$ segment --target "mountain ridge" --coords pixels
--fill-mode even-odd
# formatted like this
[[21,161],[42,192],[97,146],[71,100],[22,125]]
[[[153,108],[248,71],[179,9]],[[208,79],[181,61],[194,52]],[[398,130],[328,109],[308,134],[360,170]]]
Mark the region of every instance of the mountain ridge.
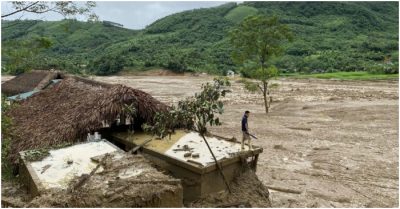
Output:
[[387,62],[398,63],[398,2],[246,2],[238,4],[232,2],[215,7],[196,9],[173,14],[157,20],[142,30],[132,30],[103,24],[102,22],[92,23],[67,20],[50,22],[46,21],[2,21],[2,41],[5,49],[2,49],[2,65],[13,62],[7,55],[7,50],[16,42],[26,41],[38,37],[47,37],[53,44],[50,48],[39,51],[36,59],[44,61],[38,63],[32,62],[29,66],[44,69],[51,67],[79,73],[91,73],[103,75],[117,72],[123,69],[136,69],[156,67],[162,67],[178,72],[193,71],[224,74],[229,70],[239,71],[229,56],[232,50],[227,35],[228,31],[248,15],[260,14],[279,17],[281,22],[288,25],[294,33],[294,41],[285,45],[285,53],[282,57],[272,59],[270,63],[275,65],[285,72],[319,72],[344,71],[363,71],[372,70]]

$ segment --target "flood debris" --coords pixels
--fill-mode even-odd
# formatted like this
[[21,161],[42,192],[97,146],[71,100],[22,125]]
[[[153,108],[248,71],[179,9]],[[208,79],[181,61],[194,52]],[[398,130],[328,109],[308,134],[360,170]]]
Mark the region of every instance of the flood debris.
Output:
[[[206,144],[203,142],[198,143],[202,138],[197,132],[191,132],[184,135],[178,140],[173,144],[170,147],[164,154],[181,160],[186,161],[187,156],[185,156],[185,153],[180,152],[176,153],[173,151],[189,151],[193,152],[191,155],[192,160],[197,162],[205,166],[210,165],[215,163],[213,158],[207,148]],[[217,160],[221,160],[224,158],[228,158],[230,157],[229,153],[239,153],[241,150],[240,144],[231,142],[232,141],[227,141],[222,139],[218,139],[217,137],[210,136],[206,137],[210,146],[214,148],[214,153]],[[224,149],[215,149],[218,147],[224,147]],[[248,150],[248,146],[245,146],[246,150]]]
[[[184,201],[192,201],[212,193],[216,194],[221,191],[228,189],[228,187],[221,177],[220,171],[203,138],[197,133],[178,129],[171,136],[171,140],[153,141],[143,147],[143,154],[155,164],[161,168],[168,171],[177,178],[183,179],[182,184],[184,191]],[[247,144],[244,151],[241,150],[241,144],[236,142],[228,141],[212,135],[205,136],[212,149],[218,162],[222,165],[222,169],[228,184],[237,176],[238,171],[240,171],[243,164],[249,164],[253,165],[251,169],[255,170],[259,154],[264,150],[254,145],[253,150],[249,150]],[[141,143],[151,135],[139,134],[132,136],[125,133],[116,133],[112,135],[115,140],[129,147],[133,147]]]
[[283,145],[274,145],[273,149],[274,148],[275,149],[286,150],[285,146],[284,148]]
[[289,188],[285,188],[277,186],[267,186],[269,189],[277,191],[286,193],[301,194],[302,192],[302,191],[294,189]]
[[295,130],[310,131],[311,131],[311,128],[299,127],[287,127],[287,128]]
[[325,146],[321,147],[314,147],[313,150],[330,150],[330,148],[328,147]]
[[[33,193],[39,193],[50,188],[57,188],[66,189],[69,181],[73,178],[85,174],[89,174],[98,164],[90,158],[103,154],[115,152],[121,152],[121,150],[110,143],[106,141],[101,141],[97,142],[93,142],[85,143],[48,151],[48,156],[40,160],[33,162],[26,160],[26,154],[32,152],[21,152],[21,159],[23,163],[20,167],[21,171],[20,174],[22,179],[32,179],[31,182],[26,182],[26,184],[36,188],[30,188]],[[28,177],[30,176],[34,176],[34,178]]]
[[[135,117],[136,121],[151,122],[155,112],[164,111],[168,107],[141,91],[119,85],[111,85],[71,76],[67,76],[52,88],[41,91],[36,96],[25,101],[10,113],[18,123],[17,129],[21,134],[12,148],[11,161],[16,162],[15,154],[22,150],[45,147],[43,152],[33,152],[31,160],[26,162],[33,169],[26,169],[25,180],[35,175],[35,180],[40,181],[36,197],[22,206],[26,207],[182,207],[184,195],[181,181],[196,181],[196,189],[190,190],[185,189],[187,194],[198,189],[201,193],[189,198],[202,198],[193,204],[204,208],[212,205],[216,207],[270,207],[268,190],[250,168],[237,177],[237,172],[241,164],[238,156],[248,152],[248,156],[242,156],[246,162],[251,156],[256,166],[258,155],[263,149],[249,150],[247,145],[245,152],[240,152],[240,145],[233,136],[231,140],[223,140],[217,137],[207,136],[207,140],[194,132],[183,134],[177,142],[170,138],[165,142],[161,140],[156,141],[158,149],[166,149],[158,152],[170,158],[176,158],[176,170],[182,171],[182,167],[197,171],[188,175],[192,179],[177,175],[173,177],[162,173],[141,155],[131,155],[138,150],[154,144],[151,138],[143,142],[126,153],[119,152],[112,146],[107,146],[104,141],[91,140],[87,143],[75,145],[58,150],[47,150],[48,147],[65,143],[75,143],[83,140],[86,133],[106,128],[113,133],[111,122],[118,120],[118,125],[126,119],[124,109],[126,105],[133,105],[138,111]],[[222,172],[217,161],[221,162],[230,181],[234,179],[232,193],[227,193],[219,178],[215,166]],[[208,140],[213,149],[213,159],[205,146]],[[68,150],[78,145],[86,148]],[[24,140],[30,136],[31,141]],[[226,189],[231,190],[228,183]],[[243,198],[243,202],[236,201]],[[169,145],[162,147],[163,143]],[[49,132],[49,127],[54,130]]]
[[251,207],[251,204],[248,202],[233,202],[235,203],[220,204],[215,207],[217,208],[247,208]]
[[155,169],[143,156],[139,155],[123,154],[120,153],[116,154],[108,154],[100,156],[104,170],[100,172],[93,172],[90,178],[86,178],[85,183],[76,188],[83,176],[73,179],[70,183],[70,187],[74,187],[74,190],[70,190],[50,189],[23,206],[28,207],[182,207],[183,198],[181,181],[170,176],[163,174]]

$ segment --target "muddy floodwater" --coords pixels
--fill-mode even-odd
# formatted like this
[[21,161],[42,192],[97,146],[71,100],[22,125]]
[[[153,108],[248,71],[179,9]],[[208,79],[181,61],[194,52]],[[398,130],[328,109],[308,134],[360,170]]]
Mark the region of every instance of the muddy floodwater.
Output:
[[[244,110],[250,110],[249,127],[251,132],[259,138],[254,144],[263,147],[264,151],[260,156],[257,174],[266,186],[270,187],[272,207],[399,207],[399,181],[398,154],[399,118],[398,81],[345,81],[304,79],[304,80],[281,79],[273,81],[279,85],[271,91],[273,101],[269,115],[265,114],[261,95],[247,92],[237,80],[232,80],[232,92],[225,99],[225,112],[221,118],[224,125],[211,129],[213,133],[241,138],[240,121]],[[102,82],[122,84],[148,92],[161,101],[172,104],[200,90],[202,82],[212,81],[212,77],[174,76],[111,76],[92,78]]]

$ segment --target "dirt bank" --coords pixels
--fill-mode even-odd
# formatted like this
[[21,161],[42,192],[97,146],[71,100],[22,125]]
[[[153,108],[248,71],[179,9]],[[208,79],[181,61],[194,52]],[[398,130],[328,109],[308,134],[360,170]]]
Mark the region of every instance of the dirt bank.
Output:
[[230,194],[226,191],[215,194],[209,195],[203,199],[197,200],[185,206],[189,207],[221,207],[225,206],[240,207],[255,207],[260,208],[271,207],[268,190],[262,183],[258,178],[256,174],[252,170],[248,170],[235,179],[234,179],[230,186],[232,190]]

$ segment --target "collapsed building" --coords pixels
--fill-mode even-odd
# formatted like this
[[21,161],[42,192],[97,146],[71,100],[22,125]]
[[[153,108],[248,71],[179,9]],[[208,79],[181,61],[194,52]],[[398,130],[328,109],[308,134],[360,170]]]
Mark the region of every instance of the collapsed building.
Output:
[[[59,194],[64,194],[70,207],[109,207],[179,207],[194,201],[206,198],[211,194],[216,194],[227,189],[205,144],[197,133],[185,130],[177,130],[170,139],[161,140],[145,133],[140,129],[143,123],[152,124],[154,115],[158,112],[167,111],[169,107],[143,91],[120,85],[102,83],[88,79],[55,72],[34,71],[17,77],[2,84],[2,92],[19,103],[6,114],[13,119],[15,137],[11,146],[9,160],[19,169],[21,181],[25,184],[32,195],[44,198],[55,189]],[[257,147],[253,150],[240,151],[240,144],[227,138],[210,134],[207,138],[228,181],[232,182],[246,169],[256,169],[258,156],[263,150]],[[81,203],[74,201],[74,195],[85,192],[94,192],[92,202]],[[82,155],[74,160],[66,160],[63,156],[61,162],[55,164],[57,152],[67,155],[67,150],[74,147],[80,151],[69,151],[70,155]],[[129,195],[112,199],[107,190],[102,193],[95,192],[108,187]],[[76,180],[89,175],[90,177],[84,185],[71,191]],[[48,176],[61,175],[57,166],[70,171],[62,174],[63,185]],[[269,207],[268,191],[265,187],[260,206]],[[140,192],[138,184],[142,185],[142,189],[159,187],[167,189],[156,192]],[[120,185],[134,185],[136,190],[130,187],[118,188],[110,186],[108,182],[114,182],[116,177]],[[44,156],[31,160],[32,154],[42,149],[46,149]],[[95,133],[101,136],[99,140],[87,142],[88,136]],[[107,164],[99,160],[99,156],[113,155]],[[84,162],[88,169],[84,170],[81,165],[71,169],[79,162]],[[99,146],[102,142],[107,143],[96,151],[92,146]],[[148,200],[126,202],[126,198]],[[130,153],[124,153],[135,148],[135,157]],[[130,170],[127,178],[120,178],[126,174],[126,169]],[[137,173],[140,167],[145,168],[145,172]],[[59,206],[59,201],[49,206]],[[114,205],[103,202],[115,201]],[[94,153],[83,155],[82,152]],[[32,207],[39,206],[32,203]],[[148,184],[153,186],[143,186]]]

